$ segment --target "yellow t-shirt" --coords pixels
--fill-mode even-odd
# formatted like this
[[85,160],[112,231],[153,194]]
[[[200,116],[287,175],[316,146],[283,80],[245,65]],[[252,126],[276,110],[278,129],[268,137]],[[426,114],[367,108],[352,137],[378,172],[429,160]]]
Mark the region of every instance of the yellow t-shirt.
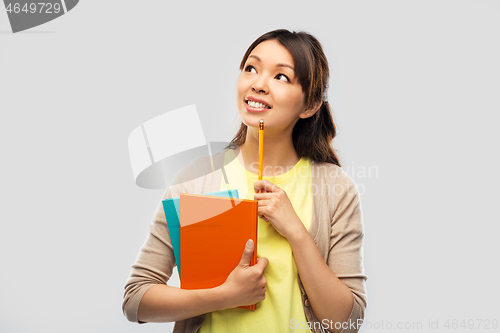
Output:
[[[271,224],[259,218],[258,223],[257,257],[265,257],[269,259],[269,263],[264,273],[267,281],[266,288],[266,298],[261,302],[257,303],[256,310],[252,311],[244,309],[234,308],[208,313],[199,333],[229,333],[238,332],[242,333],[269,332],[312,332],[304,327],[307,325],[297,279],[297,268],[292,253],[291,247],[287,240],[277,232]],[[303,157],[292,169],[277,176],[264,178],[281,188],[285,190],[297,214],[308,230],[312,216],[312,176],[310,159]],[[238,189],[239,198],[254,199],[255,192],[253,186],[259,176],[246,170],[236,158],[233,150],[228,150],[225,154],[224,168],[227,176],[229,189]],[[224,176],[221,180],[221,190],[228,189]]]

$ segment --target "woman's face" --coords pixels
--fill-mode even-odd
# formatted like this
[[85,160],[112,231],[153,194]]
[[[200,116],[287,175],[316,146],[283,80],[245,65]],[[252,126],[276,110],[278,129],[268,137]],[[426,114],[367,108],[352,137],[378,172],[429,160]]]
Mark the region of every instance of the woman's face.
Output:
[[302,87],[295,75],[293,58],[287,49],[274,39],[263,42],[256,46],[249,56],[237,81],[236,90],[237,108],[243,123],[250,127],[258,127],[260,118],[264,120],[265,129],[282,131],[291,130],[299,118],[305,118],[311,115],[306,109]]

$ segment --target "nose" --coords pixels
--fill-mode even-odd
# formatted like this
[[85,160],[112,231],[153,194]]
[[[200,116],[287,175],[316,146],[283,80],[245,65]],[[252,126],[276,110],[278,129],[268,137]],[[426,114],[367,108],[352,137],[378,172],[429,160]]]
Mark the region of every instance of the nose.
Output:
[[266,93],[266,90],[260,87],[257,87],[257,85],[253,85],[255,86],[252,86],[252,90],[256,92],[262,93]]
[[265,78],[261,76],[260,78],[256,79],[253,85],[252,86],[252,91],[254,91],[260,93],[266,93],[268,92],[268,88],[266,83],[265,82]]

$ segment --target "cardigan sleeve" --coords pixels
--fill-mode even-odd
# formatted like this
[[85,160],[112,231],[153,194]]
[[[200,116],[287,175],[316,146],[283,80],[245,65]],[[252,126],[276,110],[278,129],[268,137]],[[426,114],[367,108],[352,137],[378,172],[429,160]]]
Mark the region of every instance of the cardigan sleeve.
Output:
[[[143,245],[140,250],[127,281],[125,285],[125,291],[122,306],[122,310],[124,314],[129,321],[142,324],[137,317],[139,306],[143,296],[150,287],[157,284],[166,284],[171,277],[173,268],[176,264],[170,237],[163,208],[161,201],[154,214],[153,220],[149,226],[149,233]],[[162,200],[166,198],[172,197],[170,189],[164,193]]]
[[[129,321],[141,324],[145,322],[140,322],[137,316],[141,300],[143,296],[150,287],[157,284],[167,284],[172,274],[173,268],[176,264],[173,249],[164,211],[162,202],[160,201],[149,227],[149,233],[134,263],[129,277],[125,285],[125,291],[122,304],[122,310],[125,316]],[[210,159],[208,156],[196,160],[179,171],[175,176],[170,186],[162,197],[162,201],[167,198],[178,197],[182,193],[197,193],[206,189],[210,184],[205,182],[206,175],[212,171]]]
[[[142,298],[148,289],[157,284],[166,284],[172,275],[172,269],[176,266],[174,253],[165,215],[162,202],[160,201],[149,226],[149,233],[132,267],[129,278],[125,284],[125,292],[123,297],[122,308],[123,313],[128,320],[136,323],[143,324],[145,323],[138,320],[137,315]],[[210,158],[207,156],[198,159],[181,169],[175,176],[170,186],[164,194],[161,200],[168,198],[177,197],[182,193],[202,193],[207,190],[210,183],[205,181],[207,175],[212,171]]]
[[352,291],[354,302],[350,316],[341,333],[349,333],[358,331],[364,319],[364,312],[367,305],[366,286],[365,281],[368,277],[364,274],[363,261],[363,243],[364,235],[363,218],[359,191],[355,183],[342,169],[338,168],[338,175],[333,189],[329,189],[333,192],[333,216],[331,220],[331,228],[329,250],[327,263],[330,268],[343,283]]

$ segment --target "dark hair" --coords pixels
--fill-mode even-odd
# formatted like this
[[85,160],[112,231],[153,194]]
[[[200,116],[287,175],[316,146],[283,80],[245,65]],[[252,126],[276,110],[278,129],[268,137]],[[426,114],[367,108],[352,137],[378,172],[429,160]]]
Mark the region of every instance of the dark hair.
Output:
[[[322,103],[319,110],[311,117],[297,120],[292,132],[292,139],[294,147],[299,157],[308,157],[317,162],[326,162],[341,166],[336,153],[331,144],[336,134],[336,128],[331,113],[329,104],[325,99],[329,76],[328,62],[319,41],[313,36],[305,32],[291,32],[285,29],[278,29],[264,34],[254,41],[247,50],[240,64],[240,70],[243,70],[248,57],[258,44],[268,40],[276,40],[288,50],[292,56],[296,75],[304,93],[306,107],[311,107],[318,103]],[[240,128],[231,142],[240,146],[246,141],[247,126],[242,122]]]

